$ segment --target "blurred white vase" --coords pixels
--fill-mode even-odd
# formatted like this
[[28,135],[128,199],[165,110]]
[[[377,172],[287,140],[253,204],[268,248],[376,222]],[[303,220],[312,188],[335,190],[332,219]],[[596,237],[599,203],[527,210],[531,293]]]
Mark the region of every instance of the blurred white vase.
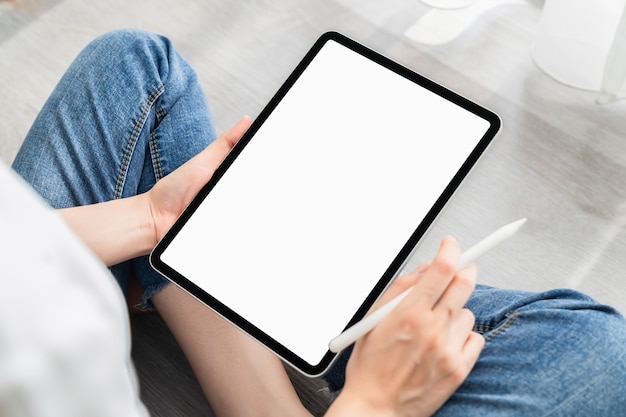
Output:
[[616,99],[622,86],[626,72],[626,16],[625,12],[626,0],[545,0],[538,32],[533,47],[533,58],[538,67],[557,81],[576,88],[601,92],[598,101],[604,102]]

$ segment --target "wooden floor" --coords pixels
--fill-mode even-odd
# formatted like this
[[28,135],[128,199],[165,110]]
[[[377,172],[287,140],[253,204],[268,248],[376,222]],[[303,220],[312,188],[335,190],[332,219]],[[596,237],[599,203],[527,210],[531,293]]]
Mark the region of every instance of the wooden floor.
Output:
[[[499,226],[524,216],[530,219],[520,234],[478,261],[481,282],[504,287],[540,290],[558,287],[578,288],[626,313],[626,100],[603,106],[595,105],[595,93],[560,85],[537,68],[530,57],[543,2],[536,0],[480,0],[470,9],[444,12],[430,9],[416,0],[189,0],[183,3],[170,0],[103,0],[95,3],[78,0],[17,0],[0,4],[0,158],[10,163],[39,108],[71,60],[86,43],[103,32],[119,27],[138,27],[168,35],[196,69],[210,101],[218,129],[223,130],[244,114],[256,115],[316,38],[326,30],[338,30],[493,110],[503,118],[503,130],[418,247],[411,264],[430,258],[443,234],[454,234],[463,246],[469,246]],[[177,345],[156,313],[132,317],[134,353],[145,401],[155,416],[189,416],[212,415]],[[317,380],[296,379],[305,402],[317,415],[322,413],[328,399]],[[420,183],[406,193],[419,193]]]

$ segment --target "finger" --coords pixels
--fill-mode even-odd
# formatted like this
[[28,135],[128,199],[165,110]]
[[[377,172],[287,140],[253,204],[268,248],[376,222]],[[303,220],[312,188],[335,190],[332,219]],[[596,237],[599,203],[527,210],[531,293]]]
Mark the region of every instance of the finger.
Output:
[[429,267],[430,263],[426,262],[417,267],[416,269],[406,274],[400,276],[395,279],[391,284],[383,296],[382,300],[389,300],[393,298],[407,289],[416,284],[416,283]]
[[448,286],[436,304],[434,309],[442,309],[445,311],[455,311],[462,308],[464,306],[474,290],[476,282],[477,270],[475,265],[471,264],[456,273]]
[[450,346],[452,346],[460,352],[464,347],[468,338],[473,331],[475,320],[474,314],[468,308],[463,308],[453,313],[451,321],[447,329],[447,332]]
[[452,324],[448,329],[448,346],[458,359],[455,363],[455,369],[451,375],[457,386],[461,384],[467,377],[476,363],[485,344],[485,339],[479,334],[473,331],[475,320],[473,313],[467,309],[462,309],[457,312]]
[[466,378],[478,360],[483,349],[486,343],[486,341],[484,337],[478,333],[472,331],[467,338],[462,350],[461,354],[464,359],[466,369],[464,370],[465,374]]
[[476,364],[485,345],[485,340],[479,333],[471,332],[468,336],[462,349],[459,353],[458,360],[455,364],[454,370],[450,373],[446,379],[446,384],[450,384],[449,389],[455,390],[466,380],[474,366]]
[[252,121],[250,117],[246,115],[241,118],[236,124],[225,132],[221,136],[230,150],[241,138],[251,125]]
[[244,116],[233,126],[222,134],[203,151],[191,160],[192,164],[197,164],[207,169],[207,175],[210,177],[236,143],[240,140],[251,124],[251,120],[249,116]]
[[390,285],[381,297],[375,304],[370,311],[374,311],[379,307],[387,303],[397,296],[402,293],[415,284],[428,268],[430,264],[429,262],[425,262],[417,267],[414,271],[397,277]]
[[223,133],[208,147],[209,153],[221,153],[223,156],[231,150],[234,145],[238,142],[250,126],[251,122],[251,118],[248,116],[243,116],[237,123]]
[[420,274],[420,275],[426,272],[427,271],[431,264],[431,262],[427,261],[428,262],[424,262],[417,267],[413,272]]
[[438,252],[429,268],[419,280],[416,284],[414,289],[408,297],[407,302],[425,304],[427,308],[432,308],[443,294],[457,272],[457,265],[460,254],[460,247],[454,238],[450,237],[446,237],[442,241]]
[[481,352],[484,348],[486,341],[484,337],[480,334],[476,332],[471,332],[467,339],[462,352],[465,357],[473,364],[476,362]]

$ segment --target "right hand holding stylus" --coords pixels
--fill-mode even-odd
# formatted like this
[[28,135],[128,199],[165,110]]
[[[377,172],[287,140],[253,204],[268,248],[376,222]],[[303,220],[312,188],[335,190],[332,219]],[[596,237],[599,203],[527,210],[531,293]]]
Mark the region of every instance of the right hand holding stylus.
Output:
[[474,315],[464,307],[475,286],[477,271],[473,264],[457,271],[456,266],[461,252],[459,246],[453,238],[445,238],[432,264],[423,266],[414,272],[398,279],[376,305],[383,305],[413,284],[415,288],[377,327],[357,342],[346,370],[346,383],[342,392],[329,411],[328,416],[339,416],[350,408],[353,416],[357,403],[360,416],[374,415],[381,416],[428,416],[435,412],[454,392],[466,378],[477,360],[485,342],[482,336],[473,332]]

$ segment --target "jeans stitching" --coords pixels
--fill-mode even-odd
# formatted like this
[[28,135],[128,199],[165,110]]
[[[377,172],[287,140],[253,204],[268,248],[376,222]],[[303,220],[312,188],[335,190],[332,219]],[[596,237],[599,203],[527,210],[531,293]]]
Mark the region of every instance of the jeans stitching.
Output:
[[481,323],[474,324],[474,331],[483,334],[491,331],[496,328],[496,331],[495,332],[485,337],[486,341],[491,340],[505,331],[515,322],[519,315],[519,312],[511,312],[506,315],[507,318],[505,322],[499,326],[494,326]]
[[166,114],[162,107],[159,106],[156,111],[157,119],[158,123],[159,123],[165,118]]
[[[160,157],[158,147],[156,133],[152,132],[150,136],[149,148],[155,174],[155,179],[156,181],[160,180],[164,176]],[[160,106],[156,108],[156,113],[157,125],[165,118],[166,114],[162,107]]]
[[146,100],[142,108],[139,118],[135,124],[123,154],[121,163],[116,182],[113,199],[121,199],[126,176],[135,147],[141,131],[144,125],[150,110],[159,96],[164,92],[165,88],[163,84],[159,84],[155,90],[153,90]]
[[150,152],[151,157],[155,173],[155,177],[156,181],[160,180],[163,176],[163,172],[160,159],[159,152],[157,146],[156,135],[151,132],[149,144]]

